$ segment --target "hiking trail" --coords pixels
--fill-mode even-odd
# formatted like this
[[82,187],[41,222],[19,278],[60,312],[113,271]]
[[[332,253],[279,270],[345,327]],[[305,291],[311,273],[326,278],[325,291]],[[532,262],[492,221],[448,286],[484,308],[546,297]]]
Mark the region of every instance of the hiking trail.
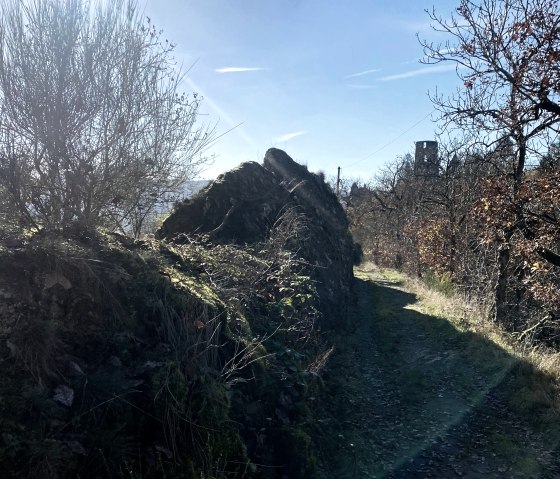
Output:
[[398,280],[379,270],[370,271],[356,270],[355,303],[348,332],[335,339],[336,350],[325,372],[326,393],[318,424],[321,437],[330,438],[319,445],[319,478],[545,478],[560,477],[560,465],[552,438],[529,422],[528,413],[520,415],[517,395],[520,382],[527,383],[528,367],[522,367],[520,360],[491,341],[477,334],[462,330],[444,318],[428,314],[416,296],[402,288]]

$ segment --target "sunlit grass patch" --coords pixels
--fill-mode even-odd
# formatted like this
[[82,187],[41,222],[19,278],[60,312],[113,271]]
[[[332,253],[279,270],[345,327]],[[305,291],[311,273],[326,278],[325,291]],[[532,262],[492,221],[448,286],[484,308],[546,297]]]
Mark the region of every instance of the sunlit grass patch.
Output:
[[403,284],[407,277],[406,275],[397,271],[392,269],[379,267],[370,262],[367,262],[354,269],[354,273],[356,277],[367,280],[372,279],[375,281],[388,284],[399,285]]
[[429,289],[437,292],[442,294],[446,297],[453,297],[457,292],[456,285],[452,281],[451,275],[448,274],[438,275],[433,272],[429,270],[423,274],[423,282],[427,285]]
[[[560,353],[543,347],[530,348],[519,342],[511,335],[490,320],[490,304],[482,301],[477,303],[468,300],[457,292],[447,288],[443,291],[433,289],[422,280],[411,278],[401,273],[385,269],[380,269],[370,265],[364,272],[371,280],[382,283],[389,280],[400,281],[404,289],[415,295],[418,300],[403,307],[427,316],[444,319],[446,323],[426,321],[421,325],[426,331],[436,335],[446,342],[453,341],[453,330],[472,335],[463,337],[460,343],[452,346],[476,365],[481,374],[487,378],[489,384],[499,385],[513,411],[526,418],[536,430],[546,432],[552,444],[560,444],[560,411]],[[535,464],[528,459],[521,465],[526,471],[531,471]],[[445,323],[452,325],[453,329],[442,327]],[[487,347],[493,343],[497,348]]]

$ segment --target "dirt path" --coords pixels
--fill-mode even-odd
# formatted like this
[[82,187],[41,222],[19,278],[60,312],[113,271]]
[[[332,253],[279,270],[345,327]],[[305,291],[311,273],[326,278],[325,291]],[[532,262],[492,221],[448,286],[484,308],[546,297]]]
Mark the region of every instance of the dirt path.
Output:
[[326,439],[318,445],[320,460],[318,478],[455,478],[547,478],[560,477],[560,464],[552,438],[525,420],[532,412],[518,413],[526,394],[516,390],[522,380],[526,384],[527,367],[493,343],[472,333],[462,332],[444,319],[424,314],[418,310],[416,297],[378,274],[358,272],[356,282],[356,302],[351,328],[336,340],[337,350],[326,373],[327,394],[325,407],[318,422],[319,435]]

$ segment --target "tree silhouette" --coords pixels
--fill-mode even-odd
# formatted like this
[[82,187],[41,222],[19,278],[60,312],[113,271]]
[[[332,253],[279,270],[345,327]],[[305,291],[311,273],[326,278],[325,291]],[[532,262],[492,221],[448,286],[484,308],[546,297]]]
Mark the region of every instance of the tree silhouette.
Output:
[[4,192],[8,208],[16,211],[22,224],[51,228],[88,228],[99,225],[139,233],[143,221],[161,198],[179,191],[181,186],[205,161],[203,154],[212,137],[212,131],[197,122],[200,97],[181,93],[180,86],[182,75],[173,62],[173,44],[161,38],[161,32],[139,16],[135,0],[99,2],[94,6],[85,0],[22,0],[3,3],[0,11],[0,187]]

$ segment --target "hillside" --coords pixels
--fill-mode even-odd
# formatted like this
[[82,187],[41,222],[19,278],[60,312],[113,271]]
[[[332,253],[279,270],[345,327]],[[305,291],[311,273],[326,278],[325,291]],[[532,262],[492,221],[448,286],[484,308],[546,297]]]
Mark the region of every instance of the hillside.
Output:
[[560,442],[559,387],[556,355],[542,351],[524,351],[506,332],[468,304],[430,291],[402,274],[376,268],[351,270],[358,248],[352,243],[344,210],[321,176],[312,174],[279,149],[268,150],[263,163],[248,162],[223,175],[194,196],[177,205],[154,238],[136,239],[102,229],[81,231],[1,231],[0,254],[0,463],[5,478],[239,478],[470,477],[555,478],[560,472],[557,454]]
[[[24,234],[4,230],[0,247],[0,415],[0,463],[5,477],[67,478],[136,477],[311,477],[316,465],[311,443],[312,410],[321,388],[320,372],[329,353],[329,336],[320,332],[345,322],[352,276],[352,244],[342,208],[323,181],[280,151],[274,153],[293,173],[297,192],[285,185],[283,177],[254,163],[218,178],[214,183],[178,208],[164,225],[167,229],[178,218],[197,218],[184,212],[187,205],[224,201],[225,209],[214,208],[202,218],[223,224],[230,216],[231,204],[240,205],[239,195],[244,195],[246,222],[236,220],[236,233],[245,231],[242,242],[211,229],[177,230],[165,239],[138,240],[102,230],[65,232],[41,230]],[[259,190],[250,172],[256,170],[266,188]],[[252,201],[267,217],[255,215],[249,208]],[[314,248],[308,247],[309,236],[315,237]],[[334,291],[325,287],[332,282],[338,286]],[[256,224],[261,234],[251,236]],[[213,195],[225,187],[228,194]],[[327,270],[330,282],[321,281]]]

